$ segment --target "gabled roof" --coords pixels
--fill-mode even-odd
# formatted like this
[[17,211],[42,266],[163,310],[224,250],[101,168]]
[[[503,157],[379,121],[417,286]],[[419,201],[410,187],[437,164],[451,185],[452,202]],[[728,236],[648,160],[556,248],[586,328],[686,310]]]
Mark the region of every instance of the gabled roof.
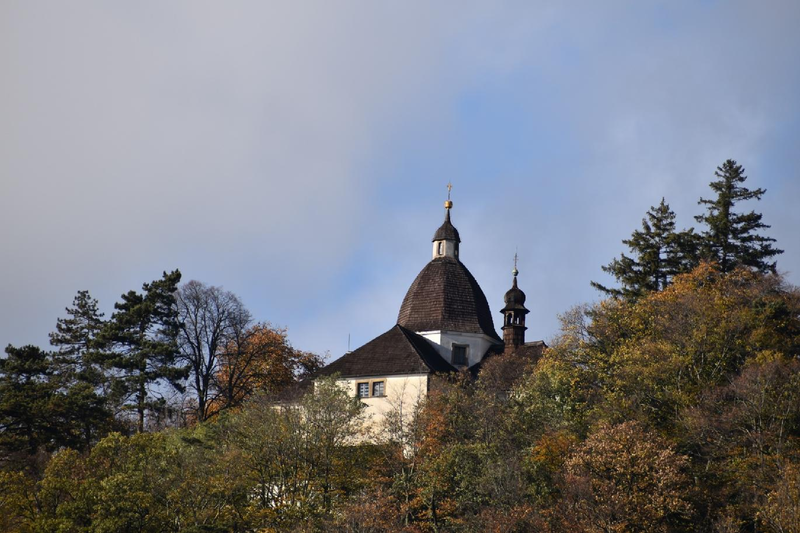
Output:
[[348,353],[321,369],[317,375],[327,375],[338,374],[342,377],[377,376],[385,376],[407,374],[426,374],[453,371],[457,370],[442,358],[431,343],[419,335],[397,324],[388,331],[352,352]]
[[495,330],[489,306],[484,294],[474,277],[462,263],[456,259],[448,257],[440,257],[430,261],[419,274],[410,287],[403,301],[398,317],[398,324],[410,330],[418,332],[443,330],[467,333],[483,333],[495,339],[500,340]]

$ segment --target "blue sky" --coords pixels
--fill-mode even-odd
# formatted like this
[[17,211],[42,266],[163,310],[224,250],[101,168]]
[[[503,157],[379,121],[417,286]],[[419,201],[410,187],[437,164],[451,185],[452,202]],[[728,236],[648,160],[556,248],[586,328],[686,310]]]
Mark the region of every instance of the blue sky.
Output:
[[796,2],[400,2],[8,2],[0,4],[0,269],[0,344],[42,344],[78,289],[89,289],[109,316],[119,295],[170,270],[236,292],[257,319],[288,327],[294,346],[337,356],[345,351],[349,333],[354,348],[393,326],[406,288],[430,257],[430,237],[441,222],[447,182],[453,182],[453,221],[462,235],[462,258],[484,289],[497,321],[516,249],[520,257],[520,282],[530,305],[528,339],[551,338],[558,330],[557,313],[599,298],[588,281],[609,282],[599,268],[624,250],[620,241],[638,227],[647,209],[665,197],[683,227],[692,226],[716,166],[731,157],[746,167],[749,186],[768,189],[763,201],[748,207],[760,211],[784,253],[777,262],[792,283],[800,283],[800,176],[797,159],[800,152],[800,5]]

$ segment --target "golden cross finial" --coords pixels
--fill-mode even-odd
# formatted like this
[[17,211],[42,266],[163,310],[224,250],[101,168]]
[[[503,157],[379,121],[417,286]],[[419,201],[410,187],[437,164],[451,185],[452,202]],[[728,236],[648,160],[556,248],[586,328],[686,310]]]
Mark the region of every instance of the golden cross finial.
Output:
[[449,181],[447,185],[448,193],[448,197],[446,202],[445,203],[445,208],[449,210],[451,208],[452,208],[453,203],[450,199],[450,194],[452,189],[452,185]]
[[518,255],[516,251],[515,250],[514,261],[514,268],[512,271],[513,276],[515,277],[517,276],[519,272],[517,268],[518,260]]

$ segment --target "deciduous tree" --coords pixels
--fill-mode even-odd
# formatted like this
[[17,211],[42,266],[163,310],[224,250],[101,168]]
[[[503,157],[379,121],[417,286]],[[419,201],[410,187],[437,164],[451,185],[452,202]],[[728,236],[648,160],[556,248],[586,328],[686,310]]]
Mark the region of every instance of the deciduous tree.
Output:
[[196,404],[196,420],[201,421],[207,419],[220,392],[216,387],[215,378],[219,371],[219,358],[225,348],[236,340],[247,328],[251,320],[250,314],[236,295],[219,287],[209,286],[197,281],[190,281],[180,287],[176,295],[180,332],[178,339],[180,350],[180,360],[186,363],[190,370],[190,387],[195,392]]
[[288,343],[287,330],[274,327],[268,323],[258,323],[243,331],[237,330],[219,356],[219,368],[217,372],[217,384],[219,396],[213,407],[215,411],[238,406],[257,391],[273,395],[278,393],[289,385],[311,374],[323,365],[323,359],[316,354],[296,350]]
[[590,532],[631,531],[666,532],[676,525],[685,524],[691,515],[692,509],[687,497],[690,485],[687,474],[688,458],[675,452],[669,444],[656,434],[647,430],[634,421],[613,426],[602,426],[572,453],[565,463],[564,472],[565,494],[561,506],[565,530]]

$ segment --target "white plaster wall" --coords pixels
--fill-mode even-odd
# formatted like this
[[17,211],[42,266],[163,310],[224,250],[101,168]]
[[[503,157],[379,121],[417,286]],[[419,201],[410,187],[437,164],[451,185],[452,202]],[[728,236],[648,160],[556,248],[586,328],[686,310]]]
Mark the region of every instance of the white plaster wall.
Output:
[[490,346],[494,344],[502,344],[501,342],[484,334],[466,333],[443,331],[418,332],[418,334],[430,341],[445,360],[452,363],[452,345],[457,344],[468,345],[468,366],[472,366],[482,360]]
[[362,398],[362,402],[366,405],[365,411],[366,417],[366,429],[374,433],[380,430],[385,420],[385,414],[392,410],[401,410],[406,417],[410,416],[418,403],[427,396],[428,386],[428,374],[416,374],[412,375],[387,376],[372,376],[341,379],[337,382],[353,396],[357,394],[357,383],[368,381],[385,381],[385,396],[379,397]]
[[[433,241],[432,254],[432,258],[435,259],[441,257],[449,257],[453,258],[458,259],[457,247],[457,243],[454,241],[445,240],[441,241]],[[443,253],[439,253],[438,249],[439,243],[443,243]]]

